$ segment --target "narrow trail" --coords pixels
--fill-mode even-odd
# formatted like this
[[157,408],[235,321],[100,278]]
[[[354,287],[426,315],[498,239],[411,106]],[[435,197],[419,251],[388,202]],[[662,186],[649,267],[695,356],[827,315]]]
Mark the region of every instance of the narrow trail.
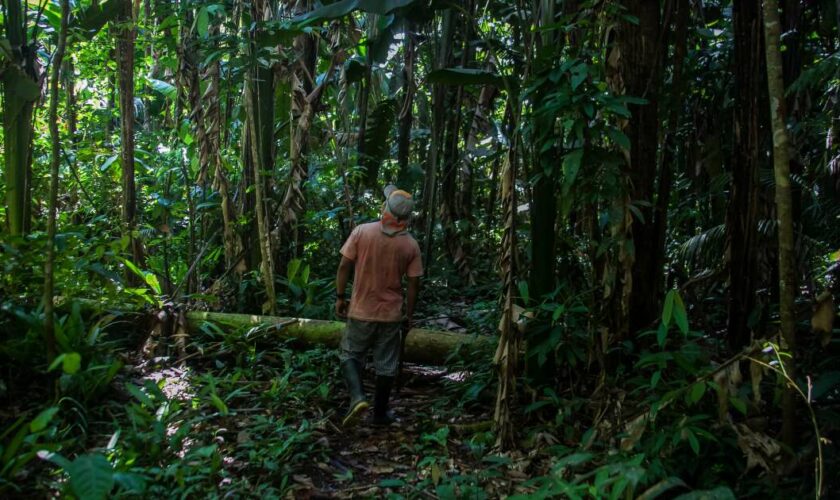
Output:
[[[405,368],[406,385],[391,398],[391,407],[399,421],[387,427],[371,426],[368,415],[351,428],[341,428],[340,415],[346,405],[346,393],[343,389],[336,391],[332,398],[338,410],[329,421],[331,431],[325,434],[330,441],[331,458],[327,461],[313,464],[293,479],[302,487],[296,493],[297,498],[326,498],[377,497],[407,489],[421,497],[432,496],[438,486],[448,477],[459,476],[479,487],[479,474],[488,466],[480,460],[484,446],[471,445],[467,440],[472,436],[460,435],[457,431],[466,422],[478,422],[478,430],[489,431],[489,409],[484,408],[460,413],[457,418],[440,406],[441,395],[445,389],[444,373],[417,365]],[[365,383],[366,393],[373,394],[372,373],[367,373]],[[509,481],[504,481],[505,490],[510,487]]]
[[[328,350],[297,351],[281,346],[257,350],[245,358],[238,348],[224,354],[198,357],[178,366],[169,365],[168,358],[139,358],[128,383],[152,393],[147,384],[152,381],[168,399],[146,409],[159,415],[176,400],[180,405],[176,413],[162,417],[170,437],[188,426],[184,442],[166,441],[168,456],[180,457],[184,464],[204,475],[196,476],[197,491],[213,491],[221,496],[242,494],[292,498],[342,498],[394,496],[398,498],[452,497],[490,498],[523,490],[516,487],[529,478],[530,461],[517,457],[492,456],[493,438],[489,424],[493,409],[486,403],[457,404],[457,393],[475,382],[467,375],[419,365],[407,365],[403,374],[404,386],[392,395],[391,406],[399,421],[387,427],[373,427],[365,418],[353,427],[343,428],[340,421],[348,401],[340,376],[335,372],[336,355]],[[366,394],[373,395],[373,372],[365,372]],[[125,394],[123,398],[137,406],[136,396]],[[119,417],[122,429],[132,425]]]

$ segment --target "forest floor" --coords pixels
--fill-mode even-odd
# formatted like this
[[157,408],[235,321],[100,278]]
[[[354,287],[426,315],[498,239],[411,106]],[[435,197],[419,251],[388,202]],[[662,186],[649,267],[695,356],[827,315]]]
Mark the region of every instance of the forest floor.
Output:
[[[338,370],[337,352],[325,349],[301,349],[253,329],[232,334],[207,328],[190,336],[188,360],[154,346],[120,351],[125,367],[103,393],[86,399],[82,393],[59,400],[55,429],[31,441],[33,451],[43,445],[69,459],[85,454],[105,456],[113,467],[114,493],[130,496],[183,497],[341,498],[358,497],[421,498],[487,498],[530,490],[521,484],[534,475],[546,472],[530,457],[519,454],[502,456],[493,453],[492,400],[489,372],[470,373],[462,366],[451,370],[407,364],[403,376],[404,386],[392,396],[392,408],[400,421],[386,428],[373,427],[364,420],[348,430],[340,425],[348,400]],[[2,484],[3,496],[28,497],[36,490],[51,496],[67,489],[68,477],[53,465],[56,460],[34,460],[18,473],[17,482]],[[12,412],[33,415],[40,411],[34,394]],[[367,393],[372,394],[372,373],[366,373]]]

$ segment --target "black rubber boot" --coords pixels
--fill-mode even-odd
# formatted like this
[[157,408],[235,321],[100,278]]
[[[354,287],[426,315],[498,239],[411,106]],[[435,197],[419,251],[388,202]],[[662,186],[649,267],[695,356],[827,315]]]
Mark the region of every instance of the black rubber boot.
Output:
[[381,426],[389,425],[397,420],[389,410],[389,401],[391,389],[394,381],[394,376],[377,376],[375,390],[373,424]]
[[342,425],[347,426],[351,426],[358,422],[359,418],[364,411],[369,408],[369,404],[366,400],[363,387],[361,375],[362,368],[359,362],[353,359],[349,359],[341,363],[341,368],[350,399],[350,404],[349,409],[342,421]]

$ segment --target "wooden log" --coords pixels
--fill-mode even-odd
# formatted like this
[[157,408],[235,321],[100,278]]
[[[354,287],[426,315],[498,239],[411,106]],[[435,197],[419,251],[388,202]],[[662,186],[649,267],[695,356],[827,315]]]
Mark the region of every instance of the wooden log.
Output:
[[[190,328],[199,328],[205,322],[213,323],[222,328],[238,328],[279,325],[276,331],[279,337],[297,339],[311,345],[319,344],[337,348],[345,326],[345,322],[320,320],[288,318],[243,314],[190,311],[186,315]],[[478,348],[492,345],[494,339],[461,333],[425,329],[413,328],[406,337],[405,361],[430,365],[445,365],[450,355],[460,348],[462,353],[466,355]]]

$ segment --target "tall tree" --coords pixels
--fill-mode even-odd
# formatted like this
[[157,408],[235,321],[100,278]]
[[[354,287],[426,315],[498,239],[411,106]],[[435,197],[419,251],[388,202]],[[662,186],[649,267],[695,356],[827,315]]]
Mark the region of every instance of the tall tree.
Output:
[[[795,314],[795,304],[796,282],[794,248],[794,228],[790,173],[790,142],[785,121],[785,93],[782,58],[780,49],[781,27],[777,0],[765,0],[763,9],[768,89],[773,136],[773,159],[775,186],[775,199],[778,222],[778,243],[780,327],[782,336],[782,349],[792,355],[796,347]],[[795,439],[794,390],[786,388],[783,398],[783,439],[787,444],[793,446]],[[791,378],[795,377],[794,364],[792,358],[786,361],[787,373]]]
[[134,126],[135,117],[134,102],[134,55],[136,31],[132,0],[119,0],[119,6],[116,30],[116,54],[118,74],[120,117],[120,159],[122,171],[122,209],[124,232],[129,239],[132,258],[136,265],[143,266],[145,261],[143,248],[137,229],[138,222],[137,197],[135,178],[135,149]]
[[658,90],[659,85],[662,33],[660,3],[644,0],[631,0],[624,3],[628,14],[638,19],[638,24],[625,20],[618,34],[618,42],[623,57],[622,74],[626,94],[646,100],[645,104],[630,104],[631,117],[625,131],[630,140],[630,161],[627,172],[631,185],[630,191],[631,203],[636,204],[641,217],[633,217],[631,229],[634,249],[630,258],[632,262],[632,278],[630,300],[630,330],[635,331],[647,327],[657,314],[660,298],[657,293],[657,283],[663,271],[655,267],[663,260],[658,256],[666,251],[664,247],[656,247],[656,232],[653,209],[659,135]]
[[51,62],[52,66],[52,78],[50,84],[50,100],[48,118],[51,143],[50,184],[48,203],[47,242],[47,253],[44,272],[44,334],[47,351],[47,359],[50,363],[56,354],[56,347],[54,325],[54,274],[57,204],[59,184],[59,169],[61,158],[61,141],[58,124],[59,84],[61,77],[66,46],[69,12],[69,0],[61,0],[61,19],[57,46]]
[[21,235],[25,233],[28,226],[26,203],[30,198],[29,172],[31,163],[31,147],[33,127],[33,111],[35,103],[40,94],[39,79],[39,71],[37,65],[37,46],[27,41],[26,17],[24,7],[28,3],[18,0],[5,1],[5,32],[9,45],[12,59],[2,73],[3,89],[3,109],[4,155],[6,194],[5,198],[6,204],[7,227],[10,235]]
[[726,223],[727,228],[729,279],[729,303],[728,326],[729,343],[734,348],[739,348],[749,342],[751,332],[750,321],[756,304],[755,293],[758,287],[759,279],[755,253],[758,245],[759,195],[758,177],[764,136],[760,111],[766,90],[763,77],[762,38],[760,0],[734,0],[732,14],[733,18],[734,46],[733,68],[735,73],[734,98],[734,132],[732,152],[732,181]]
[[243,24],[252,26],[249,42],[249,65],[246,84],[245,105],[247,120],[247,131],[248,149],[253,177],[258,245],[261,257],[260,262],[261,273],[266,295],[263,311],[272,315],[276,309],[276,297],[274,283],[274,269],[268,210],[267,183],[264,174],[273,172],[274,164],[274,96],[275,82],[273,69],[265,65],[257,55],[259,41],[264,29],[264,23],[272,19],[272,9],[269,0],[258,0],[250,3],[250,20]]

